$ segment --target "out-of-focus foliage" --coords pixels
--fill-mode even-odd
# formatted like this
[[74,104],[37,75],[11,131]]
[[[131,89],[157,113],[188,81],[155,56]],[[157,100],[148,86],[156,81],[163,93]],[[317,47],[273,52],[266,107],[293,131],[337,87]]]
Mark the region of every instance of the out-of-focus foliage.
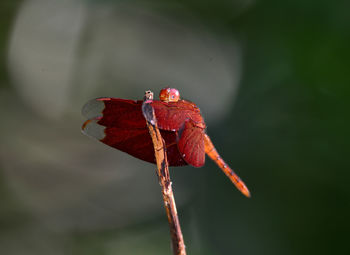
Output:
[[198,103],[208,124],[208,132],[221,155],[239,174],[251,190],[252,199],[244,199],[211,161],[202,169],[188,167],[170,169],[188,254],[349,254],[347,242],[350,208],[349,165],[346,153],[349,144],[350,77],[348,73],[350,54],[350,26],[350,1],[254,1],[250,0],[222,1],[53,1],[42,2],[34,0],[20,1],[3,0],[1,4],[0,39],[0,112],[2,116],[0,155],[0,250],[10,254],[171,254],[167,225],[153,165],[135,159],[82,136],[79,131],[83,118],[79,116],[80,107],[91,97],[105,96],[141,98],[145,89],[152,89],[156,94],[160,87],[170,85],[178,88],[184,97]]
[[8,85],[8,75],[6,71],[6,65],[7,49],[9,30],[10,32],[12,23],[20,2],[22,2],[18,0],[10,1],[4,0],[6,1],[1,1],[0,6],[0,14],[2,18],[0,20],[0,60],[1,58],[0,65],[0,87]]

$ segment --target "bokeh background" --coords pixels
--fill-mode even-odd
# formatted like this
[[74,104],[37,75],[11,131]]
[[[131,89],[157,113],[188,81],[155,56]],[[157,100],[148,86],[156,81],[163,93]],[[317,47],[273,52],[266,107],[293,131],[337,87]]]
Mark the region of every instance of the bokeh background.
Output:
[[82,135],[79,129],[84,119],[79,112],[88,99],[104,96],[138,99],[149,89],[157,93],[161,87],[170,86],[178,88],[183,98],[196,102],[201,109],[206,120],[209,134],[221,155],[236,170],[251,190],[252,199],[244,198],[210,160],[200,169],[190,167],[172,168],[171,173],[188,254],[250,254],[288,255],[293,254],[350,254],[348,242],[350,227],[349,151],[350,29],[350,1],[280,1],[274,0],[188,1],[36,0],[2,0],[0,4],[0,114],[0,253],[8,255],[26,254],[102,254],[171,254],[168,227],[154,165],[143,162]]

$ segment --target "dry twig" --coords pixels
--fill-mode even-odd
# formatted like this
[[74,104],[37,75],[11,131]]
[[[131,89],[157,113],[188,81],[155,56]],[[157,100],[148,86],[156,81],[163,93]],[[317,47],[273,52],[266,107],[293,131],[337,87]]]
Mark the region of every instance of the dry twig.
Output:
[[157,173],[160,185],[162,189],[162,193],[165,207],[170,229],[172,243],[173,253],[176,255],[186,255],[185,246],[178,217],[175,201],[172,189],[172,184],[170,178],[167,158],[166,151],[165,143],[161,135],[157,125],[157,121],[151,103],[153,99],[153,93],[150,91],[146,91],[142,108],[143,115],[145,116],[147,125],[153,142],[157,167]]

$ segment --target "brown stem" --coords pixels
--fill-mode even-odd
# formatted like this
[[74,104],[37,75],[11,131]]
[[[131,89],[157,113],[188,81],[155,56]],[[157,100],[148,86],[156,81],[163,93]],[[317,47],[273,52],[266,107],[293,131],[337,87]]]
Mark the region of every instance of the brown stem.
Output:
[[144,101],[142,108],[143,113],[146,119],[147,126],[148,128],[153,142],[157,167],[157,173],[160,185],[162,189],[162,193],[167,216],[169,224],[172,243],[173,253],[175,255],[186,255],[185,246],[178,216],[174,197],[172,189],[172,184],[170,178],[165,144],[164,140],[161,135],[157,125],[157,121],[155,116],[153,107],[151,105],[153,98],[153,93],[150,91],[146,91]]

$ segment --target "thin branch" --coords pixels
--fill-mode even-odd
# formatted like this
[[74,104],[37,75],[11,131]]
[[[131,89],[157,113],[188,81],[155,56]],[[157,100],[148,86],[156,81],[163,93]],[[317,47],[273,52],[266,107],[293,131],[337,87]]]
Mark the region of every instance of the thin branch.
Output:
[[186,255],[185,246],[178,216],[174,197],[172,189],[172,185],[169,172],[168,163],[166,152],[165,142],[161,135],[157,125],[157,121],[154,112],[154,110],[151,104],[153,99],[153,93],[150,91],[146,91],[142,108],[143,115],[145,116],[147,125],[153,142],[154,148],[157,167],[157,173],[160,185],[162,189],[162,193],[167,216],[169,224],[172,243],[173,253],[175,255]]

